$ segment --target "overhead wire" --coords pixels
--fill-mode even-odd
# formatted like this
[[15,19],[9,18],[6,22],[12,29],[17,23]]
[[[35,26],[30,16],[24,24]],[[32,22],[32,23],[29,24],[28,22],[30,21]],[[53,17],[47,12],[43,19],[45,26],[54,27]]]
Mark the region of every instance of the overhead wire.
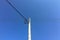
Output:
[[25,16],[23,16],[19,10],[14,6],[13,5],[9,0],[7,0],[7,1],[12,8],[24,19],[25,25],[27,23],[28,25],[28,21]]

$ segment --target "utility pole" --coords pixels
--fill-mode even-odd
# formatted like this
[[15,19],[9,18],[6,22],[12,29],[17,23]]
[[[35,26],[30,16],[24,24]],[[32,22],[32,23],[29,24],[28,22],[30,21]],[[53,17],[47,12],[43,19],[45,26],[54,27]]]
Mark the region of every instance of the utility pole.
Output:
[[31,40],[31,18],[29,18],[28,23],[29,21],[28,26],[28,40]]
[[7,0],[7,1],[12,8],[23,18],[25,22],[28,26],[28,40],[31,40],[31,19],[30,16],[27,20],[26,17],[22,15],[18,9],[14,6],[13,6],[12,2],[11,4],[9,0]]

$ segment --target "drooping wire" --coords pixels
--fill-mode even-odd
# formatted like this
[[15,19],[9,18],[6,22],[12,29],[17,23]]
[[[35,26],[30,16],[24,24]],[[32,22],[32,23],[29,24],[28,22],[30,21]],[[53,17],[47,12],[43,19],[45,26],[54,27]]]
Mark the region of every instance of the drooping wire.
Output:
[[7,0],[7,1],[12,8],[16,10],[15,11],[24,19],[24,22],[28,24],[28,19],[27,21],[26,17],[23,16],[20,12],[21,11],[17,11],[19,10],[14,6],[11,4],[13,3],[11,3]]

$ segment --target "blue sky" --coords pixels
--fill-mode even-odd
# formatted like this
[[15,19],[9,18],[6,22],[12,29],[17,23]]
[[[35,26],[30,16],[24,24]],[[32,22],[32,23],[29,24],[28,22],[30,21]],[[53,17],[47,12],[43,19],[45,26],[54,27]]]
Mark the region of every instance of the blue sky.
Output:
[[[60,40],[60,0],[8,0],[20,11],[26,18],[31,17],[32,21],[32,40]],[[28,28],[27,24],[24,24],[24,21],[18,13],[5,1],[7,0],[0,0],[0,40],[27,40],[27,26]]]

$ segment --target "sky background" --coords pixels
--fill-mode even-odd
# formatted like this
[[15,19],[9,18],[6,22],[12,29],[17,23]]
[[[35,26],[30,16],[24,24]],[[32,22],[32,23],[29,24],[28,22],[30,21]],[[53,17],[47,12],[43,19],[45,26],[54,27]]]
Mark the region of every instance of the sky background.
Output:
[[[32,23],[32,40],[60,40],[60,0],[9,0],[24,16],[28,19],[28,17],[31,17]],[[27,33],[28,25],[23,23],[25,22],[24,21],[18,13],[8,4],[6,0],[0,0],[0,40],[27,40]]]

